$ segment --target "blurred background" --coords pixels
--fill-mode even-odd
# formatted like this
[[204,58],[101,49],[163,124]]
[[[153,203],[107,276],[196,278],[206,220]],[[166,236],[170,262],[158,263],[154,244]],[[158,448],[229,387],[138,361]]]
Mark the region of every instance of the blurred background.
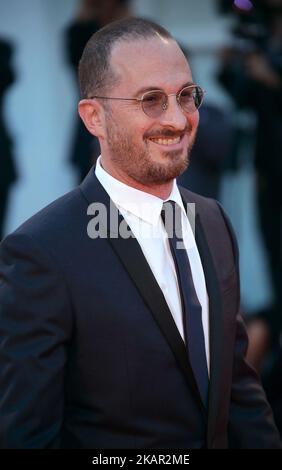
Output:
[[247,323],[250,341],[248,353],[250,361],[260,374],[273,409],[278,426],[282,431],[282,361],[281,346],[282,312],[281,286],[282,272],[281,236],[282,116],[282,0],[127,0],[0,0],[0,239],[15,229],[26,219],[53,200],[71,189],[80,182],[99,154],[99,144],[84,129],[78,118],[77,105],[79,98],[76,71],[80,55],[87,40],[97,29],[111,21],[131,14],[151,19],[168,28],[180,43],[190,62],[195,82],[206,90],[205,102],[200,111],[201,119],[197,141],[193,149],[191,168],[179,178],[181,184],[201,194],[218,199],[223,205],[233,224],[239,242],[243,314]]

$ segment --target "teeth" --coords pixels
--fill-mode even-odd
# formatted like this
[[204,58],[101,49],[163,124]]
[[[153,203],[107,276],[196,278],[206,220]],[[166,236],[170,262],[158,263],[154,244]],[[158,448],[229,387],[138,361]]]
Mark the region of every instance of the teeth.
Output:
[[173,139],[172,138],[168,139],[162,139],[160,138],[156,139],[152,138],[151,140],[161,145],[171,145],[179,143],[181,139],[179,135],[178,137],[177,137]]

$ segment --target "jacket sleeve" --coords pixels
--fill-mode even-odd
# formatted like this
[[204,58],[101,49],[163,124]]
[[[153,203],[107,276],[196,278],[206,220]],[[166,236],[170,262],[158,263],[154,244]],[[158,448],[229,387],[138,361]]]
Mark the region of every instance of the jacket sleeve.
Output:
[[6,238],[0,246],[0,413],[0,448],[46,448],[59,447],[64,404],[64,374],[66,363],[66,347],[71,334],[71,311],[66,286],[55,266],[54,261],[28,236],[19,232]]
[[231,394],[229,421],[229,448],[255,448],[259,449],[264,448],[282,448],[281,442],[278,431],[275,425],[271,409],[268,403],[261,383],[256,373],[246,361],[245,357],[248,343],[247,335],[243,321],[240,314],[238,314],[236,325],[237,328],[234,352],[233,375]]
[[241,315],[240,306],[239,256],[236,238],[231,224],[221,206],[219,205],[232,241],[234,258],[237,269],[237,294],[238,302],[237,306],[236,329],[231,393],[229,419],[228,437],[230,448],[282,448],[281,442],[278,431],[274,423],[274,419],[259,377],[252,367],[246,362],[246,355],[248,344],[248,338],[245,326]]

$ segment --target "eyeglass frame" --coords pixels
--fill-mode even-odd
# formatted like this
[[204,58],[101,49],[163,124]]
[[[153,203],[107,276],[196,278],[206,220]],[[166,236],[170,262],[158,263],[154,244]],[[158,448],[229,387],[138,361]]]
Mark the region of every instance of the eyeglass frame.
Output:
[[[165,106],[157,117],[161,116],[168,108],[168,98],[171,96],[175,96],[178,104],[182,112],[186,113],[191,114],[200,108],[203,102],[204,96],[206,92],[201,86],[193,84],[185,86],[180,90],[176,93],[166,94],[163,90],[159,89],[151,90],[146,91],[140,98],[129,98],[113,97],[99,96],[95,95],[88,98],[89,99],[100,99],[113,100],[132,101],[136,101],[140,103],[143,111],[146,116],[151,117],[144,111],[143,102],[146,95],[151,93],[158,92],[162,92],[166,97],[166,101],[164,104]],[[180,96],[183,91],[189,88],[199,88],[202,93],[202,99],[200,105],[196,107],[195,111],[190,112],[183,109],[180,103]]]

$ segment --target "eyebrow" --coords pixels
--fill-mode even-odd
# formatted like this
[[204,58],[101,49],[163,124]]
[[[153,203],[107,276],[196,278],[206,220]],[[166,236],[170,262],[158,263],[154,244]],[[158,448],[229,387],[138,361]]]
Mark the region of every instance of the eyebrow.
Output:
[[[161,87],[157,86],[152,86],[148,87],[143,87],[138,90],[133,96],[136,97],[141,95],[147,92],[152,91],[159,90],[164,91]],[[195,85],[196,84],[192,81],[188,81],[179,88],[179,91],[184,88],[191,85]]]

